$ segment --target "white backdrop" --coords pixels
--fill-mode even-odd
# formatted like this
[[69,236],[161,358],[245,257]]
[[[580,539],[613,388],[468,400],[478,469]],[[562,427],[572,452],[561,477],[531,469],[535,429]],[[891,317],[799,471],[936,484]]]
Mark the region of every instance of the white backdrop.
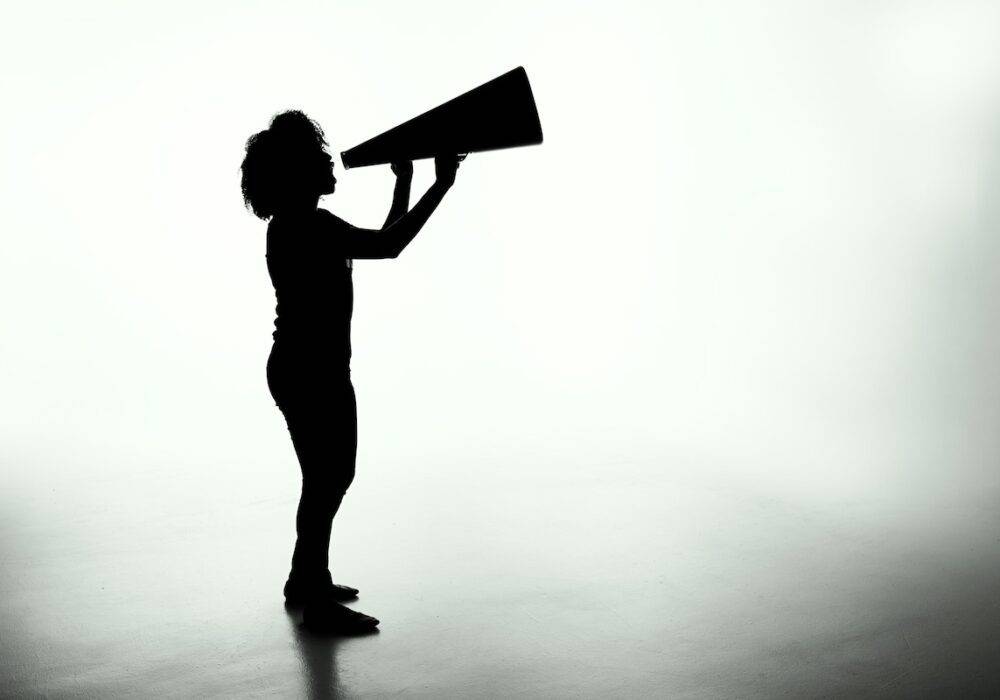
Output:
[[[178,473],[178,494],[211,488],[215,476],[295,496],[295,469],[287,434],[264,384],[274,304],[264,258],[264,225],[241,207],[238,168],[246,138],[284,108],[301,108],[324,125],[335,153],[520,64],[528,70],[546,135],[541,147],[470,156],[438,214],[398,260],[355,264],[354,368],[360,416],[359,474],[454,473],[475,480],[479,470],[555,471],[572,480],[576,465],[646,461],[726,471],[734,481],[819,499],[847,494],[910,498],[996,489],[1000,400],[997,264],[1000,259],[1000,4],[953,0],[936,2],[450,2],[64,3],[19,6],[0,27],[3,212],[0,440],[6,509],[69,485],[108,488],[120,472]],[[322,205],[359,225],[378,226],[388,209],[393,179],[387,168],[338,170],[339,190]],[[414,200],[431,180],[431,165],[418,162]]]

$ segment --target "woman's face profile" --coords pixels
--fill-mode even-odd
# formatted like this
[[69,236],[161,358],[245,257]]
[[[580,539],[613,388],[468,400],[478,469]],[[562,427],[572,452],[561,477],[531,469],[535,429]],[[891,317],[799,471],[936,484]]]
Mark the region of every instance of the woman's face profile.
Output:
[[336,179],[333,174],[334,163],[332,157],[325,151],[320,151],[322,181],[321,194],[331,194],[335,191]]

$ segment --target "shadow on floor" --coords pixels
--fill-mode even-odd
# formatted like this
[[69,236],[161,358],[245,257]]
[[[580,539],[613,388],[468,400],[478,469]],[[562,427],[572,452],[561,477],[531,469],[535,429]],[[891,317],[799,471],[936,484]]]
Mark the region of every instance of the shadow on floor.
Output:
[[363,634],[347,635],[339,635],[317,634],[306,629],[302,622],[301,609],[286,605],[285,607],[301,666],[305,687],[311,700],[321,700],[346,697],[348,692],[339,684],[337,669],[337,655],[339,647],[358,637],[369,637],[378,635],[378,629]]

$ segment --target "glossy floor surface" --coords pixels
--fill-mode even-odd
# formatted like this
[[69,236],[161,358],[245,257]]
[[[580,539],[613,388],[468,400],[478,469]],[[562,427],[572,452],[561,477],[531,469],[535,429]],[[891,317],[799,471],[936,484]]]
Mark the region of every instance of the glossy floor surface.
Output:
[[[405,472],[400,465],[362,467],[335,531],[335,579],[362,589],[355,607],[383,620],[379,634],[343,639],[313,637],[283,605],[280,593],[288,559],[295,484],[282,466],[241,475],[240,466],[109,468],[98,478],[24,463],[15,498],[5,498],[2,520],[0,695],[64,697],[333,697],[746,698],[995,696],[1000,690],[1000,564],[995,493],[942,494],[908,499],[846,497],[818,500],[777,494],[703,464],[668,458],[547,465],[521,455],[519,469],[485,458],[476,470],[442,463]],[[216,486],[230,476],[236,485],[220,496]]]

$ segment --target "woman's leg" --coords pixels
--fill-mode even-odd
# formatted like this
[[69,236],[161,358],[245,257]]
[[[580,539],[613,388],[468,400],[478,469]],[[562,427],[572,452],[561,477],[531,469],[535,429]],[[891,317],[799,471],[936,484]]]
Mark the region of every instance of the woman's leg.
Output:
[[328,564],[331,527],[344,495],[354,478],[357,443],[356,401],[353,388],[348,379],[343,386],[328,388],[317,401],[301,402],[285,407],[284,412],[302,474],[302,489],[296,517],[297,538],[292,559],[291,577],[305,581],[329,581]]

